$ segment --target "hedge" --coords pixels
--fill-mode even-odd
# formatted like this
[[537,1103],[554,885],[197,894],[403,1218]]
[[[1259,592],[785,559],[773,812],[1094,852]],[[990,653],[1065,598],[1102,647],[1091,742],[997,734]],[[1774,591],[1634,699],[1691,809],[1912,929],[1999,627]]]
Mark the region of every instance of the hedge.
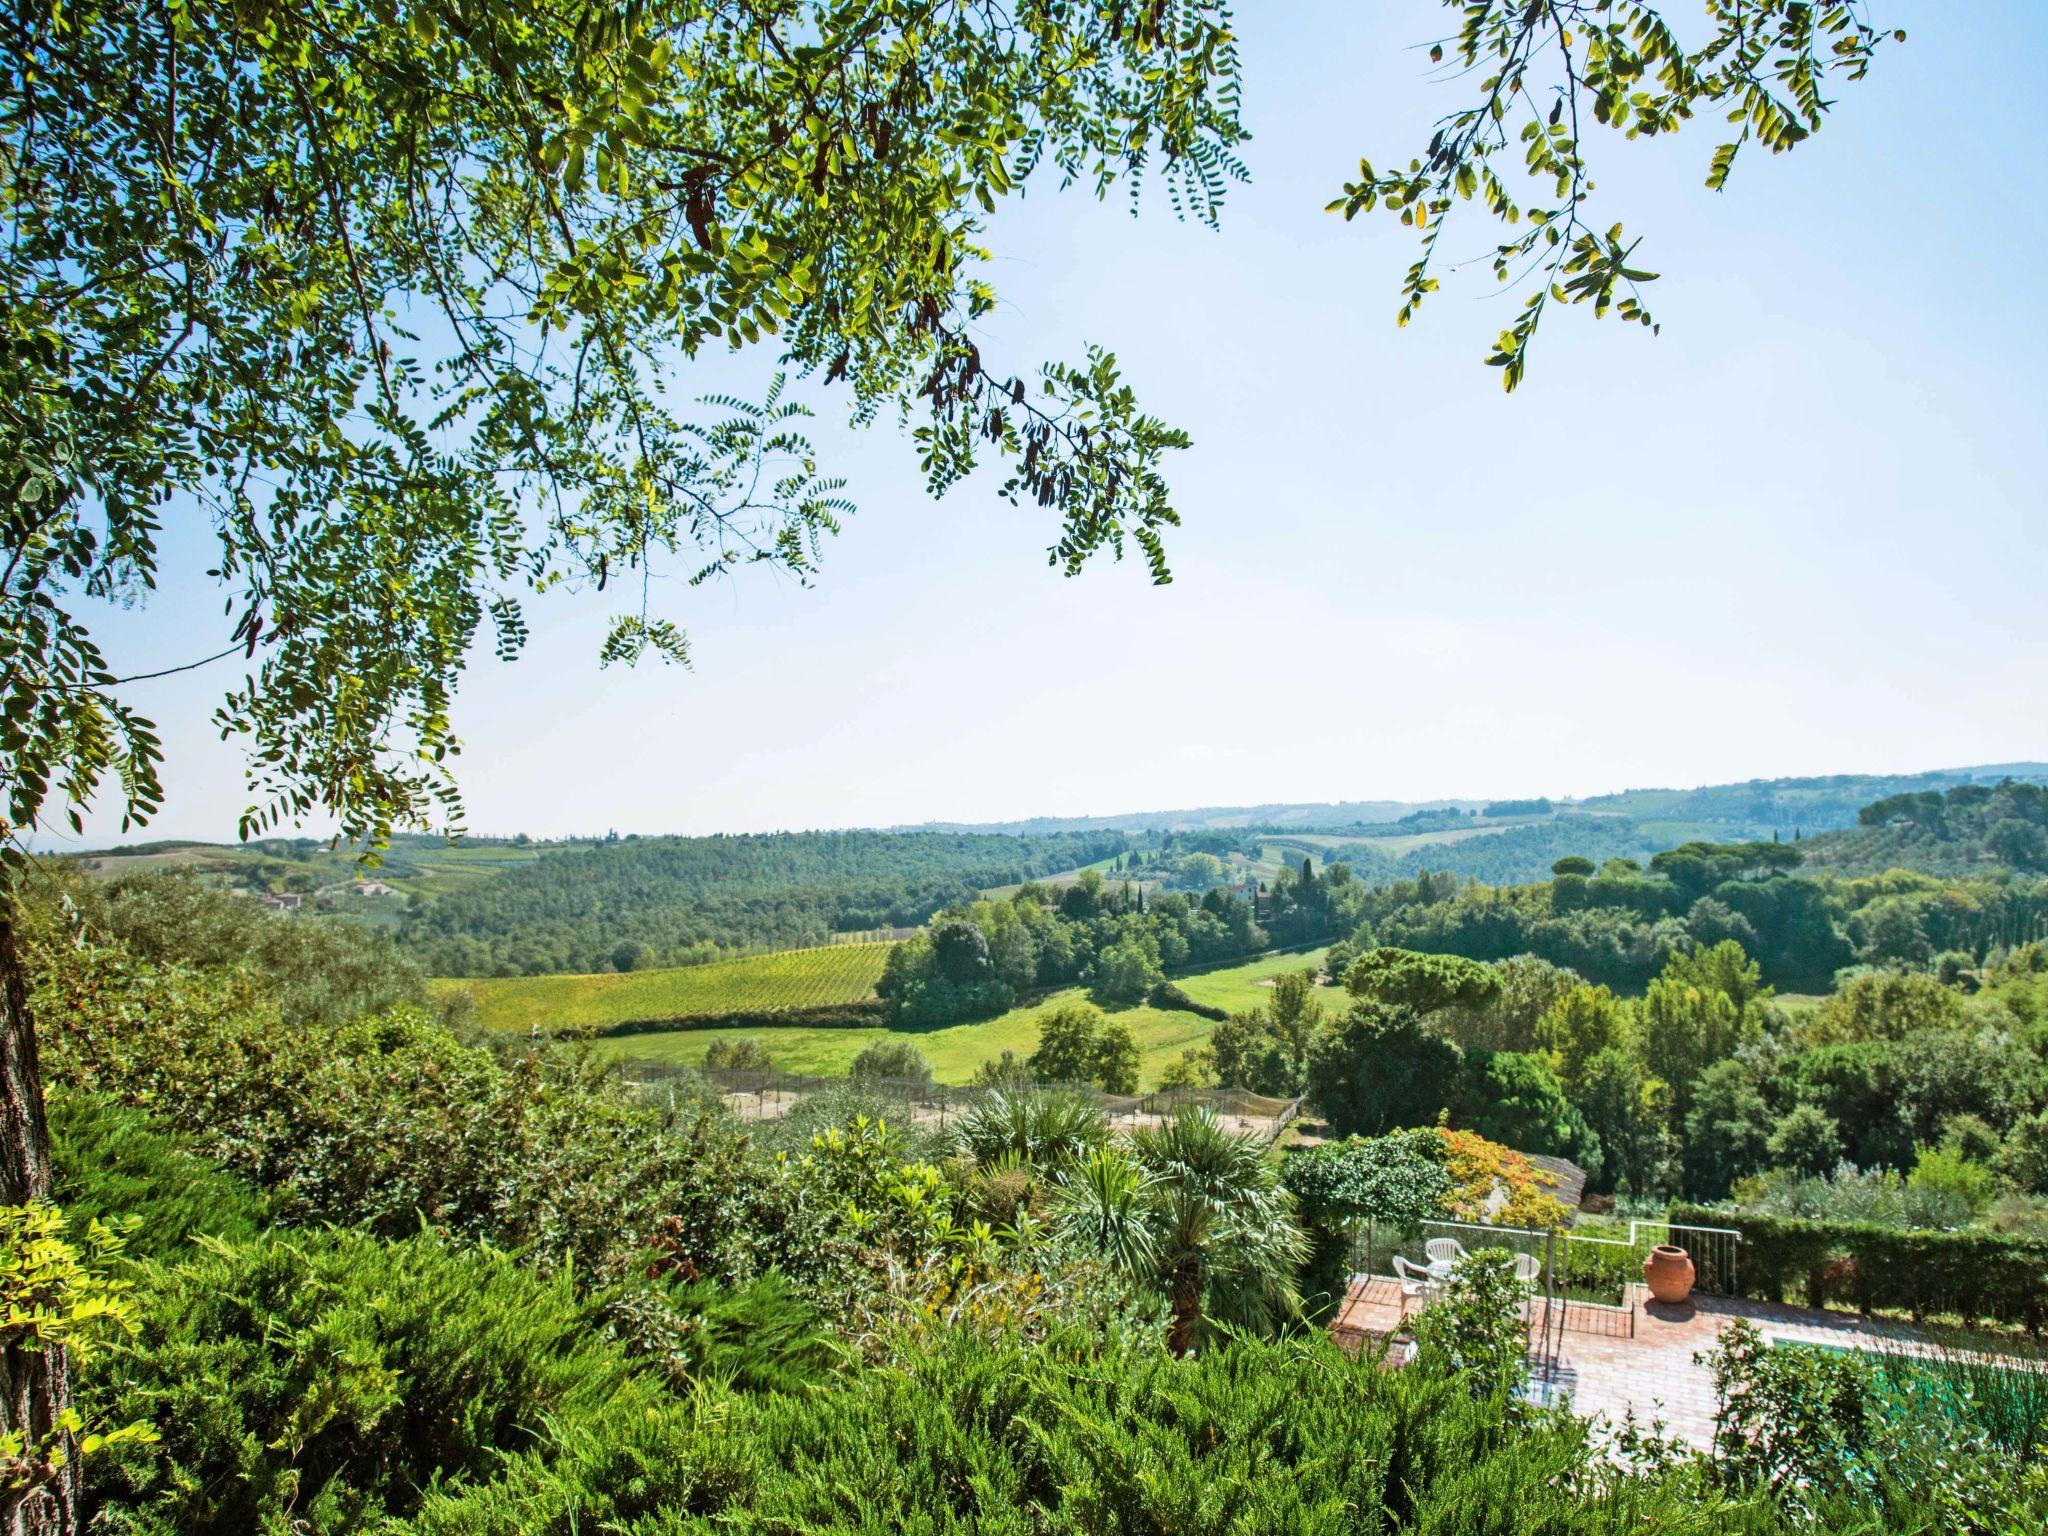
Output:
[[797,1027],[858,1029],[884,1027],[889,1021],[885,1003],[870,1000],[852,1003],[827,1004],[806,1008],[765,1009],[626,1020],[596,1027],[589,1032],[595,1037],[615,1037],[654,1033],[672,1033],[741,1028],[767,1029]]
[[1162,981],[1153,988],[1147,1002],[1155,1008],[1190,1012],[1204,1018],[1219,1022],[1227,1020],[1230,1016],[1227,1009],[1199,1002],[1172,981]]
[[1668,1217],[1675,1225],[1732,1226],[1743,1234],[1735,1282],[1741,1295],[1779,1302],[1796,1289],[1808,1304],[1906,1312],[1917,1318],[1937,1313],[2020,1324],[2038,1333],[2048,1324],[2048,1240],[1973,1230],[1902,1230],[1873,1224],[1815,1221],[1689,1205],[1674,1205]]

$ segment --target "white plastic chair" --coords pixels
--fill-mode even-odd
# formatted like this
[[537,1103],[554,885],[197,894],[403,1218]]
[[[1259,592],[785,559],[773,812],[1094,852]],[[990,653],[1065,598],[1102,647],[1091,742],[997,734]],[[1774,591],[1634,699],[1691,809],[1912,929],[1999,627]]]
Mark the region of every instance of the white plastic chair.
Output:
[[1404,1316],[1410,1300],[1425,1301],[1434,1300],[1440,1293],[1441,1283],[1428,1269],[1414,1264],[1399,1254],[1392,1256],[1392,1263],[1401,1295],[1401,1311]]
[[1518,1252],[1515,1256],[1515,1272],[1516,1280],[1532,1291],[1542,1274],[1542,1262],[1536,1255]]
[[1467,1251],[1458,1239],[1447,1237],[1428,1238],[1424,1246],[1430,1272],[1439,1276],[1447,1272],[1458,1262],[1467,1257]]

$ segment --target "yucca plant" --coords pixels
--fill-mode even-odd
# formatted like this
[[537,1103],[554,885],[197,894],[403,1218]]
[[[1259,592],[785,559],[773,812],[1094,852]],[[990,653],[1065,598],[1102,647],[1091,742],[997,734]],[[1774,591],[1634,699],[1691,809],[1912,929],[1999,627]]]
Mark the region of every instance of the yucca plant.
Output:
[[1107,1140],[1108,1133],[1099,1108],[1090,1096],[1070,1090],[993,1091],[963,1117],[959,1127],[960,1145],[980,1164],[987,1166],[1012,1152],[1045,1169],[1063,1168]]

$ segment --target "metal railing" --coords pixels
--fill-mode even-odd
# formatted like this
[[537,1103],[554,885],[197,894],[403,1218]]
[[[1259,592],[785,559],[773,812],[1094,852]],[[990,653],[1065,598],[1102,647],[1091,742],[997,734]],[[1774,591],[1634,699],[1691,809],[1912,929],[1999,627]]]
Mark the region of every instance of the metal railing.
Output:
[[1735,1228],[1695,1226],[1651,1220],[1630,1220],[1630,1240],[1642,1253],[1662,1242],[1686,1249],[1695,1266],[1694,1289],[1707,1295],[1738,1296],[1738,1265],[1742,1236]]
[[1662,1242],[1685,1248],[1695,1265],[1695,1291],[1709,1295],[1735,1295],[1741,1236],[1732,1229],[1633,1219],[1625,1237],[1507,1227],[1472,1222],[1425,1221],[1399,1226],[1365,1220],[1354,1235],[1350,1267],[1354,1274],[1390,1276],[1396,1255],[1419,1268],[1428,1264],[1427,1243],[1431,1237],[1454,1237],[1467,1252],[1496,1248],[1536,1258],[1540,1267],[1528,1301],[1529,1348],[1535,1379],[1546,1393],[1556,1375],[1567,1332],[1634,1338],[1645,1297],[1642,1266],[1651,1249]]

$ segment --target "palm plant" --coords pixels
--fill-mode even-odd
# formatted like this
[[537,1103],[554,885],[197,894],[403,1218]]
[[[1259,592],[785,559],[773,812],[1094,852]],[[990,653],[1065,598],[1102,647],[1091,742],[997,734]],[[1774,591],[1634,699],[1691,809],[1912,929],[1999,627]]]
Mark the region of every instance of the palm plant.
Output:
[[1149,1280],[1157,1271],[1158,1244],[1155,1229],[1156,1191],[1152,1180],[1123,1150],[1106,1144],[1096,1146],[1071,1166],[1061,1180],[1055,1200],[1057,1230],[1078,1247],[1109,1262],[1115,1269],[1134,1278]]
[[1099,1106],[1088,1095],[1062,1090],[1042,1091],[992,1091],[961,1120],[958,1133],[962,1147],[984,1168],[1011,1153],[1049,1170],[1064,1167],[1108,1139]]
[[1300,1312],[1296,1276],[1309,1254],[1309,1241],[1294,1219],[1293,1202],[1256,1137],[1229,1132],[1207,1109],[1190,1105],[1165,1124],[1133,1133],[1127,1151],[1101,1146],[1075,1164],[1061,1180],[1054,1208],[1058,1230],[1071,1242],[1108,1260],[1132,1278],[1164,1289],[1170,1310],[1169,1346],[1186,1354],[1215,1323],[1269,1332]]

